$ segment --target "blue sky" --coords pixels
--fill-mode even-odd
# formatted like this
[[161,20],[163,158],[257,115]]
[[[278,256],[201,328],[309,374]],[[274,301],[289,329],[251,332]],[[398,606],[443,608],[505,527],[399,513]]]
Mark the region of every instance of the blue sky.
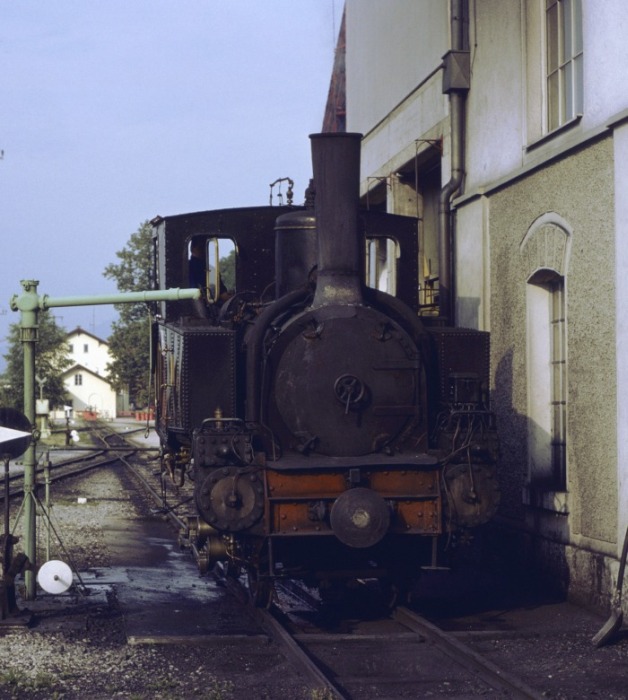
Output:
[[[141,223],[156,216],[218,208],[267,204],[270,183],[280,176],[295,180],[295,201],[300,204],[311,173],[309,134],[321,130],[343,4],[340,0],[0,0],[0,150],[0,229],[3,273],[0,277],[0,354],[5,355],[8,326],[20,320],[9,308],[10,297],[21,292],[20,279],[39,279],[39,292],[53,297],[115,293],[115,284],[101,274]],[[54,312],[67,331],[77,326],[105,336],[116,313],[108,306],[61,308]]]

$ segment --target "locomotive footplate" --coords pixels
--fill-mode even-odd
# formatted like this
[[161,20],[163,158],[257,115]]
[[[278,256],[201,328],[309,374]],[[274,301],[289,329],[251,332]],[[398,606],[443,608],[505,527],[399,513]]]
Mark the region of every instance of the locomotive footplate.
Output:
[[310,471],[313,473],[362,468],[366,471],[380,471],[401,470],[408,471],[437,469],[439,463],[439,458],[432,454],[421,452],[413,453],[407,452],[389,455],[380,453],[354,456],[343,456],[339,457],[316,454],[311,456],[295,452],[284,455],[283,461],[269,462],[269,469],[275,472],[296,472],[301,473]]

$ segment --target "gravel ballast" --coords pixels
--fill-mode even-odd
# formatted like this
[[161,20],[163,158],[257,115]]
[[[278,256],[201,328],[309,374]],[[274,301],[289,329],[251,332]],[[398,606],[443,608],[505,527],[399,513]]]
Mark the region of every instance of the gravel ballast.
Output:
[[[30,625],[1,625],[0,630],[0,698],[66,699],[101,698],[232,700],[263,698],[313,698],[311,692],[273,644],[259,637],[246,644],[239,638],[230,644],[226,636],[221,636],[219,645],[178,644],[128,645],[124,611],[118,600],[116,584],[92,587],[114,562],[105,525],[112,522],[143,525],[155,517],[150,503],[134,489],[124,468],[106,469],[53,487],[52,521],[63,542],[62,549],[52,536],[51,559],[71,560],[91,595],[78,594],[79,585],[59,596],[48,595],[38,587],[37,600],[24,602],[18,594],[19,619],[30,617]],[[45,541],[44,525],[38,517],[38,543]]]

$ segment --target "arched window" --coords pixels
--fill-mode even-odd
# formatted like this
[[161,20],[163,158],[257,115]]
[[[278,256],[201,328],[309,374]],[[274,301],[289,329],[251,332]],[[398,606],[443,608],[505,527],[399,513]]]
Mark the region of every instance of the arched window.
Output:
[[526,276],[526,297],[527,313],[526,336],[528,408],[528,449],[529,483],[532,488],[555,491],[566,491],[567,478],[567,340],[566,269],[571,236],[565,222],[552,215],[546,215],[534,223],[521,245],[521,252],[524,257]]
[[531,485],[557,490],[566,490],[566,346],[565,289],[564,278],[549,270],[544,270],[529,279],[527,286],[527,300],[528,404],[529,430],[528,436],[529,472]]

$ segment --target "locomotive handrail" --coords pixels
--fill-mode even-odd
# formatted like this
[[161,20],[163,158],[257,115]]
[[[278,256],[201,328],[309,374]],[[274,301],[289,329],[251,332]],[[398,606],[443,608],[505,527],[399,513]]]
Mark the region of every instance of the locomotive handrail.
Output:
[[201,427],[208,423],[237,423],[241,424],[245,426],[245,422],[243,419],[236,417],[211,417],[203,419],[201,423]]

